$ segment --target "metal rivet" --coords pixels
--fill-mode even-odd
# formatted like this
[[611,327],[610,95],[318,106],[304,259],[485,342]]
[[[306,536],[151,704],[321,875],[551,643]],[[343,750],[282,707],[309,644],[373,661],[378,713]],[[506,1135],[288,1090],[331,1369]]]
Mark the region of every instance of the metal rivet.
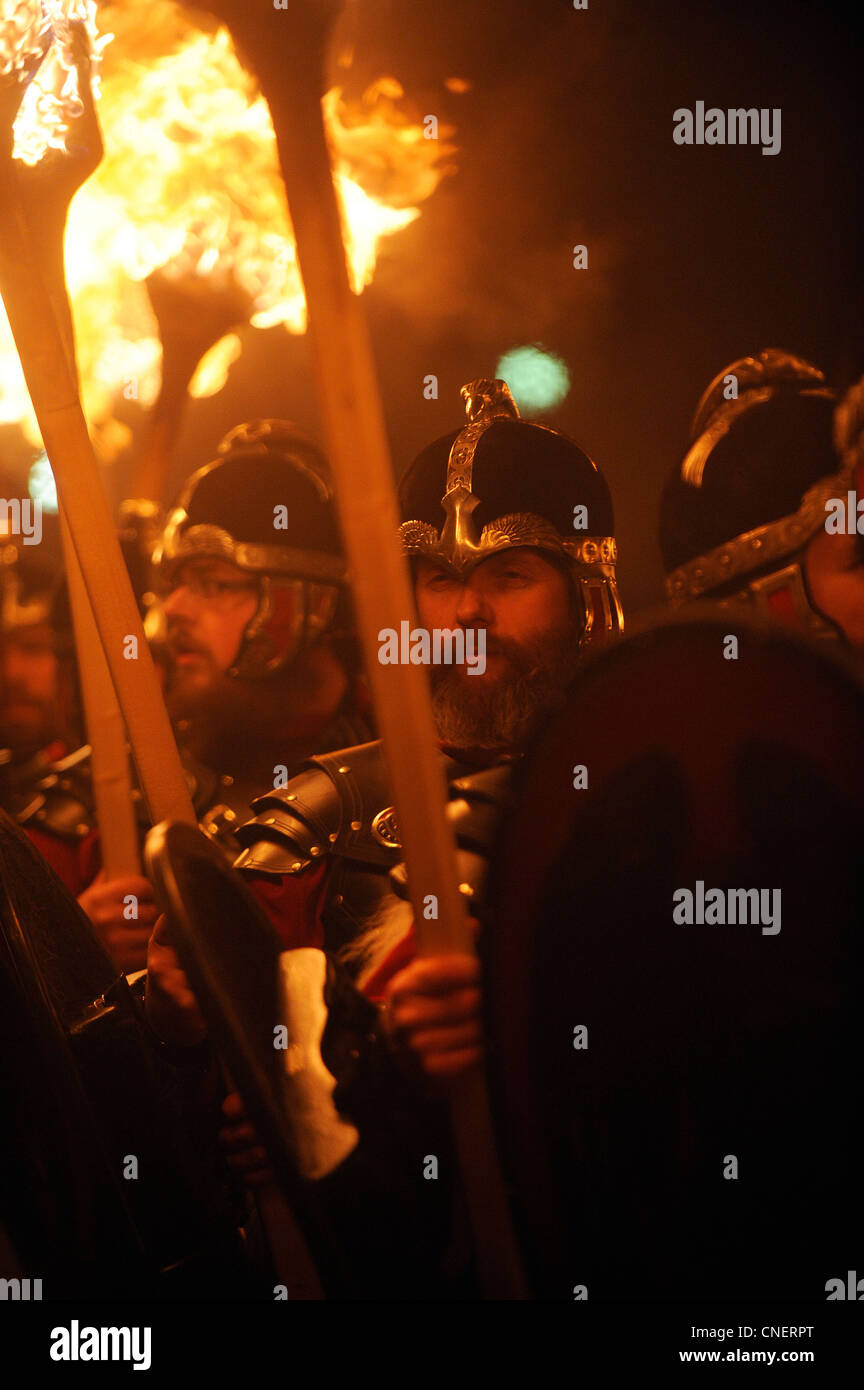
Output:
[[338,838],[338,832],[333,832],[327,837],[331,843],[335,843]]
[[471,885],[466,882],[464,882],[459,885],[459,891],[467,896],[471,896],[473,891]]
[[296,861],[292,863],[292,870],[299,870],[302,866],[300,861]]
[[313,845],[310,849],[309,853],[313,856],[317,856],[322,853],[321,846]]
[[83,835],[88,832],[89,828],[88,824],[85,822],[79,822],[76,827],[76,832]]
[[227,774],[225,774],[220,777],[221,784],[225,786],[229,786],[233,785],[234,780],[232,776]]
[[358,820],[355,820],[350,823],[350,827],[353,831],[357,831],[361,829],[362,822]]
[[333,901],[336,906],[338,906],[342,904],[344,900],[343,894],[338,894],[334,897]]

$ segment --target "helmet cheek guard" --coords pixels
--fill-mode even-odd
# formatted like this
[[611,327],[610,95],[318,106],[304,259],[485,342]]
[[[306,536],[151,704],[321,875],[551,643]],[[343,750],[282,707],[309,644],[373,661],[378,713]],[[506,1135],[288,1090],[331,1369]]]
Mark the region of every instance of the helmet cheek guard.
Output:
[[291,665],[303,649],[313,644],[332,624],[339,598],[339,587],[302,579],[287,580],[264,576],[260,579],[261,595],[256,613],[246,628],[235,660],[228,672],[229,676],[242,679],[261,680]]
[[581,645],[594,647],[602,644],[612,636],[623,631],[624,619],[618,591],[615,570],[616,549],[614,539],[610,537],[604,547],[605,559],[596,559],[585,565],[574,562],[571,567],[571,578],[584,612],[584,631]]
[[[228,675],[258,681],[286,668],[332,625],[345,584],[345,567],[334,511],[332,490],[326,461],[315,446],[286,421],[258,420],[234,428],[219,445],[218,457],[194,472],[168,516],[153,556],[154,568],[170,583],[183,564],[196,559],[228,562],[256,582],[259,597],[256,611],[246,628]],[[157,604],[148,616],[148,635],[157,636],[165,621]]]

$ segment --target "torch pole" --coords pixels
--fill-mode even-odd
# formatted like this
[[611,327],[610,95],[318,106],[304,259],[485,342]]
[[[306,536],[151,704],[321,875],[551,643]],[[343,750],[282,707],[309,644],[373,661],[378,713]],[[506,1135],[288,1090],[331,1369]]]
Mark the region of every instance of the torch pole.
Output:
[[[99,815],[113,816],[112,805],[126,792],[119,768],[129,769],[121,712],[152,821],[197,822],[155,670],[102,485],[78,394],[72,325],[63,271],[62,234],[64,218],[44,207],[39,227],[29,225],[9,148],[0,152],[0,289],[47,454],[56,480],[85,703],[93,710],[93,782],[103,797]],[[259,1198],[259,1210],[279,1277],[297,1299],[321,1297],[317,1272],[282,1193],[272,1191]],[[99,819],[107,877],[131,870],[133,849],[129,841],[129,816],[124,814],[121,831],[115,836],[110,821]],[[104,680],[110,672],[117,700],[111,700]]]
[[[437,744],[426,673],[413,665],[382,665],[378,658],[382,629],[400,630],[401,620],[417,620],[407,564],[397,541],[399,520],[385,425],[371,346],[359,300],[351,290],[321,106],[327,33],[337,5],[319,0],[295,0],[287,12],[252,15],[235,0],[220,0],[218,6],[255,66],[271,110],[306,297],[314,365],[360,635],[397,810],[421,955],[473,951],[465,901],[458,888],[453,835],[445,814],[446,787]],[[487,1298],[521,1298],[526,1292],[495,1148],[484,1075],[479,1067],[466,1074],[454,1095],[452,1109],[454,1135],[471,1215],[479,1273]]]
[[[91,749],[91,774],[96,821],[99,827],[102,864],[107,880],[142,872],[128,751],[124,724],[63,507],[59,507],[60,530],[88,742]],[[63,240],[71,181],[62,180],[56,188],[49,173],[46,178],[54,196],[38,200],[38,227],[33,227],[33,213],[27,219],[34,256],[38,262],[76,383],[77,375],[72,317],[65,286]]]
[[60,507],[61,536],[74,630],[78,670],[84,708],[87,736],[91,751],[91,775],[103,870],[107,880],[141,873],[141,862],[125,728],[65,515]]
[[117,697],[126,724],[141,785],[152,820],[175,819],[195,824],[194,812],[156,674],[120,549],[78,396],[74,367],[28,228],[11,151],[0,152],[0,289],[45,448],[56,480],[58,493]]

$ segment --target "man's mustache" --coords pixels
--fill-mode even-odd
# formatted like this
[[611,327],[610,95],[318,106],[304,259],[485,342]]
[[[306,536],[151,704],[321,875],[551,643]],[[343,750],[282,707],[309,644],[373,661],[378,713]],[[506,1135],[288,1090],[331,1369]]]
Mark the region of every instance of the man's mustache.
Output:
[[536,664],[536,654],[533,648],[528,648],[514,639],[491,635],[485,629],[485,654],[487,658],[491,656],[505,657],[514,665],[521,669]]

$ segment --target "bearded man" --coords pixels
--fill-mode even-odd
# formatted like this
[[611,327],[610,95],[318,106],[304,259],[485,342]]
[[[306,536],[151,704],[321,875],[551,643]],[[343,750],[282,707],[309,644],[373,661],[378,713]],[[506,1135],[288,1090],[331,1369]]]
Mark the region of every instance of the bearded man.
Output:
[[363,736],[369,729],[363,718],[366,701],[359,675],[344,589],[344,570],[327,464],[318,449],[286,421],[262,420],[236,427],[221,442],[215,460],[193,473],[170,513],[154,555],[155,583],[161,597],[147,626],[167,658],[165,693],[169,713],[197,783],[204,830],[231,845],[231,832],[261,785],[287,775],[310,752],[344,744],[346,735]]
[[[616,584],[612,505],[607,486],[595,463],[569,439],[546,427],[522,421],[505,382],[480,380],[462,389],[469,420],[464,428],[428,446],[410,466],[400,487],[401,543],[412,564],[419,619],[424,629],[474,632],[485,655],[485,669],[439,666],[431,669],[434,711],[451,793],[457,839],[467,851],[459,876],[480,901],[484,846],[489,847],[510,768],[536,723],[560,703],[588,648],[620,632],[622,619]],[[445,1218],[431,1220],[429,1200],[419,1202],[414,1177],[401,1166],[406,1152],[422,1151],[431,1112],[421,1077],[447,1079],[476,1064],[482,1053],[478,962],[464,955],[416,960],[411,908],[400,894],[399,828],[379,744],[371,742],[307,760],[295,778],[257,798],[257,817],[237,832],[244,849],[237,862],[287,948],[319,948],[355,1000],[354,1038],[335,1051],[356,1060],[370,1034],[413,1069],[413,1099],[406,1102],[394,1069],[365,1088],[373,1116],[364,1124],[364,1101],[341,1082],[341,1102],[357,1121],[368,1150],[364,1175],[339,1206],[341,1223],[361,1221],[355,1247],[366,1251],[365,1276],[388,1288],[382,1269],[391,1274],[408,1260],[415,1273],[434,1266],[441,1252],[430,1255],[429,1229],[439,1238]],[[159,925],[149,951],[148,1010],[153,1028],[169,1041],[192,1044],[204,1037],[204,1025],[163,926]],[[222,1139],[234,1167],[253,1186],[271,1181],[266,1156],[245,1118],[238,1096],[224,1103],[229,1125]],[[399,1112],[398,1156],[389,1148],[395,1112]],[[363,1225],[360,1210],[385,1213]]]
[[[153,555],[153,585],[159,598],[148,611],[145,628],[163,668],[166,701],[181,749],[200,826],[234,859],[239,847],[233,836],[261,783],[286,778],[296,763],[313,752],[368,736],[367,701],[351,635],[342,556],[327,463],[320,451],[289,422],[260,419],[234,428],[221,442],[215,458],[191,474],[166,520]],[[118,967],[128,972],[142,968],[157,912],[150,882],[139,875],[106,881],[100,870],[87,747],[52,768],[20,819],[84,909]],[[127,894],[136,896],[138,919],[130,922],[126,908]],[[147,828],[141,805],[142,840]]]

